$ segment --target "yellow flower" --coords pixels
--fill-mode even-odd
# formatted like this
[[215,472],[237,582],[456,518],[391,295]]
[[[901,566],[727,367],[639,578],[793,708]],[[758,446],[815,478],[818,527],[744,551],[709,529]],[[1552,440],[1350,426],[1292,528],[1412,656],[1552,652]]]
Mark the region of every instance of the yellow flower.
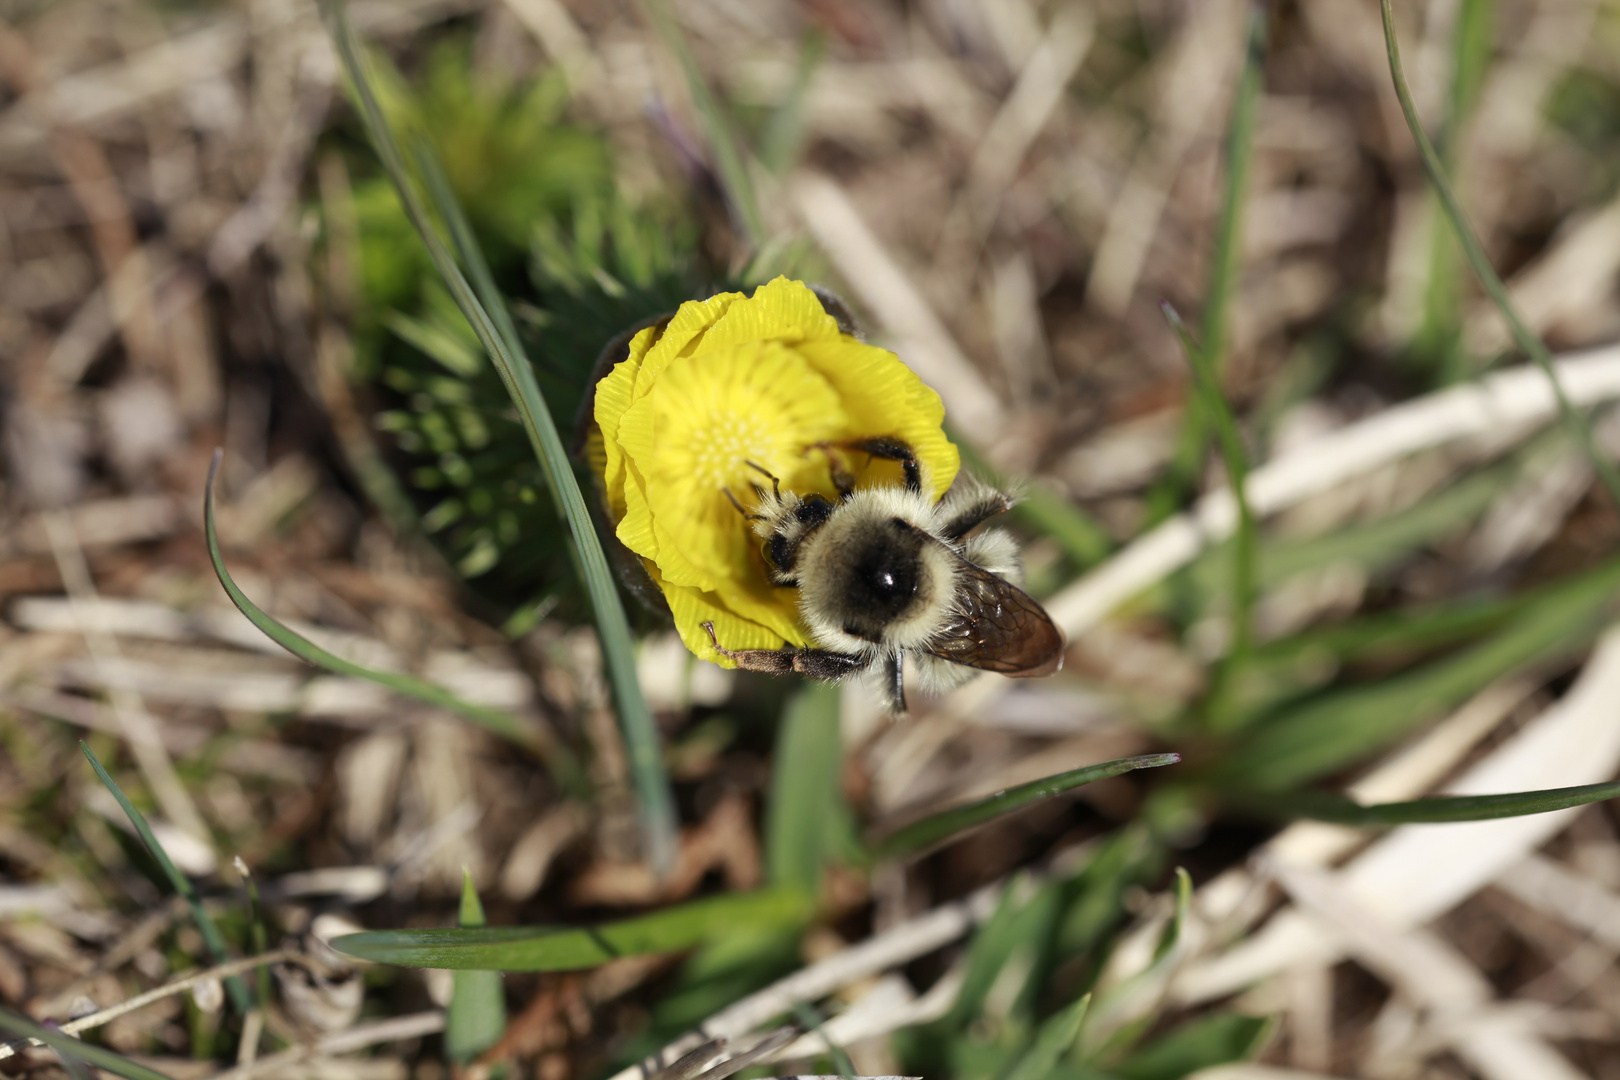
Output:
[[[593,407],[601,443],[594,448],[609,511],[621,542],[639,557],[667,600],[684,643],[700,657],[733,666],[715,651],[701,624],[712,621],[720,643],[731,650],[813,645],[799,613],[797,590],[771,585],[756,540],[727,496],[728,489],[750,510],[758,499],[754,486],[767,483],[750,461],[777,477],[785,490],[837,499],[826,455],[815,445],[887,434],[909,443],[923,467],[926,487],[937,498],[950,486],[959,468],[959,453],[942,432],[943,407],[938,396],[892,354],[842,333],[811,288],[781,276],[747,296],[734,292],[684,304],[665,326],[645,329],[630,341],[628,356],[599,382]],[[848,455],[858,485],[901,482],[898,463]]]

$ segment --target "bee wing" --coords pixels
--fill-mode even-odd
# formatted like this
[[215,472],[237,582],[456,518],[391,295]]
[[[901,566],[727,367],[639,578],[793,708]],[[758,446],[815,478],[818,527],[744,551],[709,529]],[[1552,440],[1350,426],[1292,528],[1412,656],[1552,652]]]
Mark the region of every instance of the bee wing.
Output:
[[975,668],[1013,676],[1032,677],[1053,673],[1061,664],[1064,637],[1041,606],[1035,600],[1003,578],[959,557],[957,561],[958,588],[951,616],[939,633],[924,647],[925,651],[942,659]]

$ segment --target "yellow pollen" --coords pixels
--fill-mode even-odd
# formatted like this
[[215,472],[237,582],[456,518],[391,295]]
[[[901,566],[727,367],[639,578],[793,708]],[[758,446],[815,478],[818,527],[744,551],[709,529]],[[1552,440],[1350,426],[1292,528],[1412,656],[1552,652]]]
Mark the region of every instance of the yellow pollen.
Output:
[[751,472],[745,463],[750,460],[763,464],[770,455],[769,427],[756,417],[729,411],[715,416],[704,432],[702,440],[693,454],[694,479],[700,489],[716,490],[737,483],[741,473]]

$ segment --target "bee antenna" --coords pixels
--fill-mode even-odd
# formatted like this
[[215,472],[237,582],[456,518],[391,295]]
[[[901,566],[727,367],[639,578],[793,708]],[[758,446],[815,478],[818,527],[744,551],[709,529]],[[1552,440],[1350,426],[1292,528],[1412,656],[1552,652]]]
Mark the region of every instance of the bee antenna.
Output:
[[752,521],[763,520],[763,516],[758,514],[752,513],[745,509],[728,487],[721,489],[728,499],[745,520]]
[[745,459],[745,464],[759,472],[771,480],[774,497],[780,502],[780,488],[779,479],[762,466],[755,462]]

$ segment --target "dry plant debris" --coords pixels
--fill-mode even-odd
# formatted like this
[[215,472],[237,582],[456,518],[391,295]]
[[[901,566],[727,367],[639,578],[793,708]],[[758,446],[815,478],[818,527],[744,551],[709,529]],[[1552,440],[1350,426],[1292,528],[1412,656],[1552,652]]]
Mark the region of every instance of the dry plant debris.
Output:
[[[354,312],[353,125],[315,5],[285,0],[187,5],[64,0],[8,5],[0,31],[0,924],[0,1004],[102,1039],[173,1077],[437,1077],[447,980],[409,970],[368,976],[364,1011],[311,982],[319,1008],[277,999],[235,1063],[215,1055],[220,984],[185,910],[155,886],[117,807],[82,765],[83,737],[148,810],[161,841],[221,915],[240,908],[242,863],[288,943],[242,963],[328,965],[321,941],[342,929],[448,925],[466,869],[498,924],[575,921],[761,881],[770,742],[734,720],[769,690],[707,669],[691,672],[667,635],[644,648],[641,677],[666,734],[685,825],[675,873],[660,881],[638,860],[628,776],[590,632],[548,619],[511,641],[432,552],[390,529],[356,472],[384,458],[365,388],[345,380]],[[844,692],[845,794],[877,828],[1028,780],[1154,746],[1201,693],[1230,626],[1219,605],[1185,629],[1142,593],[1206,573],[1237,515],[1218,469],[1197,473],[1169,514],[1153,497],[1175,460],[1190,379],[1158,301],[1195,313],[1204,299],[1248,6],[1236,1],[683,2],[673,6],[708,84],[750,123],[794,94],[809,34],[824,42],[802,98],[792,168],[755,171],[770,227],[805,234],[875,331],[943,395],[952,423],[996,467],[1086,509],[1120,550],[1085,573],[1057,540],[1030,545],[1031,571],[1073,640],[1069,676],[1033,687],[985,679],[888,727],[858,687]],[[1224,388],[1253,440],[1249,497],[1272,535],[1326,552],[1266,586],[1257,617],[1263,639],[1362,614],[1555,582],[1611,558],[1620,529],[1577,454],[1545,435],[1553,400],[1537,373],[1496,363],[1511,341],[1446,244],[1390,87],[1374,8],[1346,0],[1274,5],[1245,207]],[[1511,821],[1368,832],[1302,822],[1273,835],[1221,816],[1182,840],[1197,889],[1175,950],[1154,954],[1173,909],[1151,879],[1100,978],[1088,1040],[1146,1019],[1168,1027],[1223,999],[1278,1020],[1259,1061],[1201,1072],[1204,1080],[1471,1076],[1494,1080],[1620,1076],[1620,823],[1601,805]],[[1559,351],[1567,392],[1590,409],[1620,400],[1620,65],[1620,9],[1610,0],[1413,0],[1397,8],[1415,90],[1477,228],[1531,325]],[[898,1071],[890,1033],[947,1014],[967,969],[962,944],[1009,890],[1086,859],[1144,804],[1144,785],[1121,778],[989,827],[926,859],[826,881],[827,920],[780,979],[731,1004],[667,1052],[668,1077],[717,1077],[752,1061],[814,1062],[830,1039],[865,1073]],[[435,39],[465,35],[481,76],[520,84],[559,68],[574,89],[568,115],[606,138],[625,193],[712,187],[699,114],[677,65],[634,5],[580,0],[356,0],[353,23],[410,75]],[[1620,772],[1620,639],[1609,629],[1592,646],[1488,680],[1367,770],[1339,774],[1364,802],[1593,783]],[[506,1035],[466,1076],[505,1061],[546,1080],[600,1075],[633,1044],[680,975],[672,958],[627,958],[583,974],[511,977]],[[214,445],[226,446],[221,534],[237,580],[262,606],[345,658],[425,676],[589,745],[595,803],[568,800],[539,763],[465,721],[293,661],[244,622],[214,585],[200,535],[201,481]],[[714,199],[700,205],[707,244],[725,260],[744,247]],[[776,1024],[794,1003],[837,1007],[819,1034]],[[59,1076],[57,1058],[22,1047],[0,1069]],[[1376,532],[1393,519],[1414,524],[1406,540]]]

